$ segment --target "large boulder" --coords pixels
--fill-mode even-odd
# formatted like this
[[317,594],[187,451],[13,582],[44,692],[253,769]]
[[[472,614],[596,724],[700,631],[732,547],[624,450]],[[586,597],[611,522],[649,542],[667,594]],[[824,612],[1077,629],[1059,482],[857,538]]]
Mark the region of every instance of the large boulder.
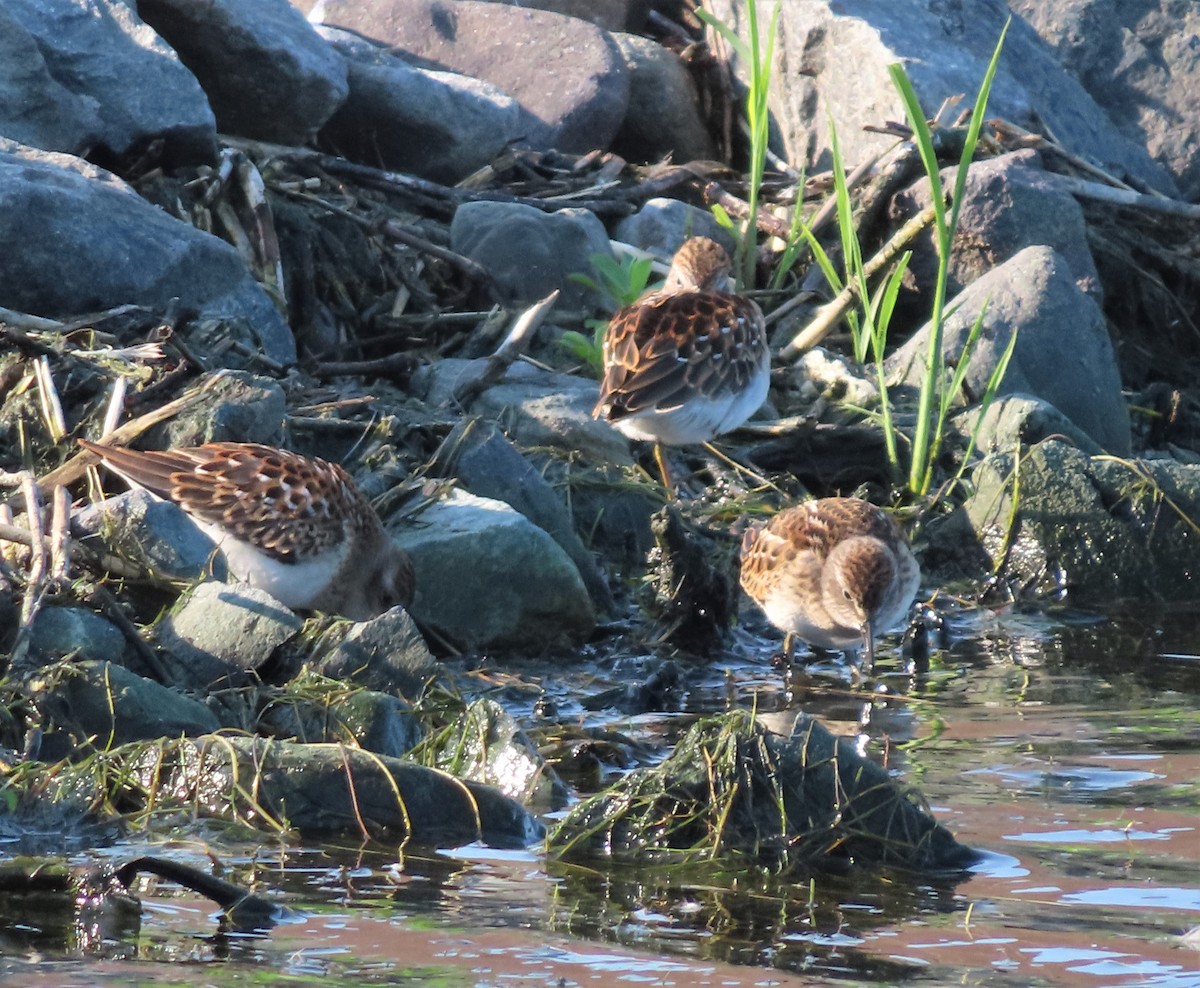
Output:
[[220,725],[215,715],[200,701],[138,675],[113,662],[90,659],[51,669],[42,691],[51,701],[46,707],[53,712],[53,727],[74,733],[80,744],[90,737],[101,748],[142,740],[199,736],[218,730]]
[[[1054,183],[1042,168],[1037,152],[1025,150],[970,164],[948,272],[947,295],[952,296],[979,277],[1031,245],[1048,245],[1064,259],[1077,285],[1101,304],[1103,299],[1099,275],[1089,247],[1083,209],[1074,197]],[[927,298],[939,263],[932,224],[913,241],[914,254],[909,267]],[[931,203],[931,188],[925,177],[893,199],[892,212],[896,227]],[[954,189],[958,170],[955,166],[940,173],[943,189]]]
[[[590,412],[598,398],[598,382],[586,380],[576,375],[548,371],[523,363],[514,363],[500,380],[483,391],[470,406],[474,414],[499,422],[506,433],[521,448],[549,447],[576,455],[586,463],[627,466],[633,463],[629,440],[607,423],[593,418]],[[433,406],[452,406],[459,389],[475,380],[487,361],[447,358],[423,369],[413,377],[413,392]]]
[[[166,43],[138,17],[133,4],[112,0],[6,0],[0,15],[0,79],[26,76],[20,91],[43,108],[32,118],[27,107],[15,107],[25,126],[0,128],[4,136],[54,150],[100,155],[120,160],[147,151],[154,141],[167,164],[208,162],[216,156],[216,130],[213,114],[196,79]],[[64,111],[61,120],[49,115],[60,110]],[[24,35],[36,42],[36,53]],[[63,90],[75,96],[66,99]]]
[[626,62],[630,83],[629,106],[623,123],[613,142],[613,150],[630,161],[653,162],[668,157],[677,163],[717,157],[712,137],[700,113],[696,89],[690,74],[677,54],[654,41],[637,35],[620,33],[612,35]]
[[24,27],[14,12],[5,6],[0,6],[0,132],[14,140],[46,150],[84,154],[100,140],[102,131],[98,102],[94,97],[73,91],[54,77],[34,37]]
[[[1025,393],[1051,403],[1106,450],[1121,455],[1129,454],[1131,442],[1130,425],[1119,373],[1103,313],[1092,298],[1080,290],[1067,263],[1051,247],[1035,246],[1026,248],[973,283],[948,304],[941,348],[948,367],[958,364],[973,324],[983,310],[982,333],[971,355],[963,386],[975,398],[984,394],[990,376],[1014,333],[1017,341],[998,394]],[[924,375],[930,328],[928,324],[887,359],[890,382],[919,388]]]
[[138,11],[176,51],[203,86],[222,132],[287,144],[304,144],[320,127],[348,95],[347,70],[343,59],[318,35],[299,12],[285,0],[207,0],[202,4],[191,0],[138,0]]
[[321,139],[345,156],[453,184],[494,159],[518,132],[517,102],[493,85],[455,73],[435,71],[410,65],[386,49],[346,31],[325,27],[319,31],[347,60],[349,72],[349,96],[322,130]]
[[[1195,572],[1200,553],[1200,533],[1194,520],[1200,516],[1200,466],[1168,460],[1134,460],[1090,455],[1058,439],[1046,439],[1027,449],[992,453],[973,469],[972,493],[964,505],[979,541],[1002,577],[1016,585],[1048,592],[1066,591],[1071,598],[1090,606],[1122,600],[1195,602]],[[1021,457],[1018,471],[1014,457]]]
[[154,637],[164,652],[164,660],[174,684],[197,689],[237,687],[253,682],[257,673],[274,655],[276,650],[300,631],[303,621],[264,591],[242,584],[232,585],[209,580],[198,585],[157,623]]
[[191,322],[189,332],[236,339],[282,365],[296,362],[293,334],[266,293],[253,279],[234,247],[177,219],[144,200],[116,176],[70,155],[40,151],[0,139],[0,243],[21,247],[0,251],[0,306],[52,318],[67,317],[132,303],[164,311],[175,297],[186,308],[198,309],[201,318]]
[[411,611],[416,620],[463,647],[544,647],[564,638],[579,639],[588,636],[595,623],[594,610],[576,566],[553,538],[506,504],[456,490],[394,534],[397,542],[411,554],[418,584]]
[[625,61],[609,33],[591,23],[552,12],[470,0],[299,0],[298,5],[321,23],[346,28],[383,43],[423,67],[453,71],[491,83],[515,98],[522,109],[517,130],[529,147],[578,152],[607,147],[623,121],[630,93]]
[[488,201],[462,203],[456,210],[451,226],[451,247],[488,269],[492,279],[493,292],[501,304],[514,307],[535,302],[557,289],[560,293],[558,307],[574,311],[592,301],[592,293],[572,279],[573,275],[594,276],[593,255],[611,253],[604,225],[592,212],[579,209],[566,209],[550,213],[525,204]]
[[[1003,0],[975,0],[970,5],[948,4],[940,0],[809,0],[782,3],[772,76],[773,112],[787,158],[798,165],[829,160],[829,120],[835,123],[844,159],[852,166],[888,148],[894,139],[865,130],[904,117],[903,106],[887,70],[890,64],[903,62],[926,114],[932,116],[947,98],[976,95],[1009,12]],[[1048,127],[1071,152],[1168,194],[1176,190],[1171,176],[1141,145],[1125,136],[1026,23],[1016,19],[1008,32],[987,112],[1035,130]],[[747,37],[746,5],[740,0],[709,0],[706,10]],[[737,64],[736,70],[743,79],[747,67]]]
[[1194,202],[1200,195],[1200,108],[1195,97],[1200,85],[1200,62],[1196,54],[1196,39],[1200,32],[1200,7],[1187,0],[1148,0],[1136,3],[1117,3],[1110,0],[1008,0],[1009,7],[1026,21],[1050,44],[1064,65],[1111,118],[1124,135],[1146,147],[1151,155],[1172,173],[1183,197]]

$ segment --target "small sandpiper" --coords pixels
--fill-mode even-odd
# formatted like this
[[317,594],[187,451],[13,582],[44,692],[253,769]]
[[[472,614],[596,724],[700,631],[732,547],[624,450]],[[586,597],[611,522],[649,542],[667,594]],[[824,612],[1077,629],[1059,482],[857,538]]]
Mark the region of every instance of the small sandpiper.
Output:
[[897,623],[906,613],[919,587],[920,568],[901,529],[883,509],[857,498],[832,497],[808,502],[783,510],[763,526],[746,531],[743,541],[740,579],[743,589],[762,609],[771,624],[785,632],[784,654],[790,659],[795,636],[820,648],[845,650],[863,646],[868,670],[874,661],[873,636]]
[[691,237],[677,250],[662,288],[617,311],[609,323],[603,345],[604,375],[592,417],[603,418],[629,438],[654,442],[656,459],[667,489],[671,489],[661,447],[704,443],[743,424],[765,401],[769,388],[770,354],[763,314],[754,301],[726,289],[732,261],[717,242],[704,237]]
[[221,442],[167,451],[143,452],[80,440],[80,445],[98,456],[109,468],[130,483],[178,504],[223,552],[232,576],[266,591],[289,608],[336,613],[355,620],[368,620],[398,604],[408,607],[412,602],[415,580],[411,558],[386,533],[377,514],[340,465],[261,444]]

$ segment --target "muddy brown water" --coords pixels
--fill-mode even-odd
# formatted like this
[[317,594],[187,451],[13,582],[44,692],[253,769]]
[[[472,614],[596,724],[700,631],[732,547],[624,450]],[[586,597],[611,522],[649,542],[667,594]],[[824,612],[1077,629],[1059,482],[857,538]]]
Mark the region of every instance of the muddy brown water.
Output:
[[582,711],[578,698],[640,677],[640,658],[596,659],[571,668],[531,664],[474,680],[525,719],[544,690],[567,720],[621,731],[660,754],[697,713],[748,704],[781,726],[796,709],[819,715],[921,790],[940,820],[986,857],[962,882],[929,881],[902,874],[815,876],[812,886],[730,875],[727,882],[617,864],[568,865],[547,861],[537,848],[511,853],[477,846],[441,851],[245,843],[204,827],[168,841],[144,838],[77,858],[80,865],[154,852],[205,867],[211,850],[232,877],[274,897],[295,913],[263,936],[219,936],[212,904],[161,880],[143,879],[141,923],[52,925],[33,908],[16,917],[0,909],[0,983],[7,985],[208,984],[614,985],[743,986],[842,984],[1200,986],[1200,943],[1190,948],[1181,935],[1200,922],[1200,618],[1182,613],[1112,617],[1065,609],[1055,612],[949,610],[950,642],[923,675],[901,672],[895,635],[883,641],[876,683],[854,687],[840,658],[821,659],[788,680],[768,661],[775,644],[738,633],[726,661],[684,668],[678,710],[634,716]]

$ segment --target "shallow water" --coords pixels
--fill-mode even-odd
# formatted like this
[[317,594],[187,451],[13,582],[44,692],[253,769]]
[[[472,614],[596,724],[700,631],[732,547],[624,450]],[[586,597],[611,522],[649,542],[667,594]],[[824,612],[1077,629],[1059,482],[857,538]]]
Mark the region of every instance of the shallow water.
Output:
[[[572,669],[533,665],[472,675],[473,690],[487,689],[524,719],[544,693],[565,721],[617,730],[646,745],[645,757],[657,757],[698,712],[750,704],[780,728],[797,709],[819,715],[838,732],[854,735],[902,779],[920,788],[941,822],[987,857],[964,881],[931,883],[905,875],[816,877],[812,886],[738,880],[722,883],[624,867],[580,867],[545,861],[536,850],[516,853],[473,847],[441,852],[352,847],[294,848],[233,844],[210,831],[208,846],[236,881],[253,884],[297,913],[263,937],[219,937],[211,904],[153,878],[138,887],[145,907],[140,922],[62,930],[35,913],[0,918],[0,983],[16,985],[311,983],[449,985],[757,985],[826,984],[1150,985],[1165,988],[1200,985],[1200,949],[1185,946],[1180,935],[1200,921],[1200,628],[1190,614],[1114,619],[1068,611],[1053,614],[947,608],[951,642],[924,675],[901,673],[895,635],[882,645],[876,682],[854,686],[840,658],[819,660],[787,679],[768,661],[775,644],[740,633],[726,662],[684,667],[676,711],[635,716],[582,711],[578,697],[641,678],[640,660],[597,658]],[[195,841],[120,846],[102,852],[109,861],[154,852],[206,867],[206,844]]]

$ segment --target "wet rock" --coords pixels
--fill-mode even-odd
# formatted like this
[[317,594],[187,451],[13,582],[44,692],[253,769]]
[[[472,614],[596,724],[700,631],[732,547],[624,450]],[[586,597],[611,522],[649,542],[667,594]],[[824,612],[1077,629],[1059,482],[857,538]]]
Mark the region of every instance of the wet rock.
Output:
[[[477,840],[498,847],[522,848],[540,839],[544,828],[520,804],[488,785],[455,779],[439,770],[337,744],[301,744],[246,737],[208,736],[178,743],[174,774],[162,785],[175,798],[197,804],[216,818],[265,822],[262,813],[306,836],[335,833],[362,834],[364,826],[369,834],[439,846],[457,846]],[[253,807],[238,797],[238,793],[254,793]]]
[[561,293],[556,307],[572,312],[593,303],[593,295],[586,287],[571,280],[570,275],[581,274],[595,277],[592,261],[593,254],[611,255],[607,234],[600,220],[590,211],[571,209],[548,213],[525,204],[480,201],[461,204],[456,211],[451,226],[451,248],[481,264],[492,276],[494,293],[501,304],[516,307],[538,301],[556,289]]
[[727,545],[725,553],[709,535],[685,524],[677,508],[667,505],[653,516],[651,524],[656,545],[649,562],[654,575],[653,609],[663,627],[654,636],[655,641],[665,641],[694,654],[710,657],[722,647],[729,629],[734,607],[733,586],[729,572],[732,567],[732,544]]
[[[416,700],[439,674],[440,666],[429,650],[411,616],[402,607],[396,607],[369,621],[352,624],[331,651],[316,650],[312,664],[315,671],[328,678],[351,683],[384,693]],[[343,622],[337,627],[346,628]]]
[[228,576],[224,558],[210,537],[199,529],[176,503],[158,499],[145,490],[135,489],[83,508],[72,515],[72,534],[93,551],[105,551],[128,561],[165,580],[191,582],[207,575],[223,581]]
[[613,38],[625,59],[630,81],[629,105],[624,120],[612,143],[612,149],[627,160],[648,163],[670,157],[676,164],[717,157],[712,137],[699,111],[697,94],[691,76],[677,54],[652,40],[632,34],[614,34]]
[[736,245],[730,233],[718,224],[711,212],[674,199],[658,197],[646,201],[636,214],[619,220],[614,229],[614,239],[665,257],[672,257],[685,240],[693,236],[706,236],[722,244],[732,256]]
[[[598,397],[598,382],[585,380],[575,375],[545,371],[523,363],[514,363],[500,381],[483,392],[470,407],[475,414],[497,421],[516,444],[523,448],[549,447],[578,454],[587,463],[633,465],[629,441],[608,424],[592,418],[591,411]],[[485,362],[449,358],[421,370],[413,378],[413,390],[433,406],[453,406],[455,389],[478,375]]]
[[73,91],[54,77],[35,39],[7,6],[0,6],[0,132],[23,144],[53,151],[84,154],[101,139],[102,127],[98,104],[93,97]]
[[320,3],[304,0],[300,7],[309,9],[321,23],[346,28],[386,45],[421,67],[450,70],[488,82],[511,95],[521,106],[517,131],[529,147],[579,153],[608,146],[625,116],[630,88],[624,61],[608,33],[582,20],[544,11],[471,0],[324,0]]
[[437,747],[436,766],[457,777],[493,785],[506,795],[525,805],[545,810],[557,809],[566,803],[569,793],[513,717],[494,701],[485,699],[472,702],[453,725],[444,732]]
[[[212,336],[233,339],[283,365],[296,361],[293,335],[264,290],[252,278],[234,247],[172,217],[143,199],[113,175],[68,155],[37,151],[0,138],[0,242],[21,244],[21,249],[0,252],[0,306],[53,318],[133,303],[164,311],[173,298],[200,312],[201,319],[188,324],[188,340],[204,348],[204,319],[213,324]],[[223,360],[239,359],[231,351]]]
[[155,448],[170,449],[199,445],[209,442],[251,442],[278,446],[283,443],[288,401],[279,382],[243,371],[226,370],[209,378],[204,392],[195,402],[169,421],[148,431],[146,444]]
[[641,569],[654,542],[651,527],[651,516],[661,505],[661,498],[650,484],[631,484],[627,470],[623,467],[578,465],[559,461],[546,463],[546,473],[559,486],[571,486],[571,508],[577,529],[594,551],[601,552],[607,561],[628,568]]
[[[1083,211],[1074,196],[1056,186],[1042,168],[1037,152],[1026,150],[971,164],[949,269],[947,296],[951,297],[979,277],[1031,245],[1045,245],[1053,248],[1065,261],[1078,287],[1102,305],[1103,293],[1095,263],[1089,248]],[[916,278],[925,301],[918,303],[927,313],[938,263],[932,225],[913,241],[914,253],[909,269]],[[928,179],[923,179],[893,199],[892,220],[898,227],[931,203]],[[944,189],[953,189],[958,168],[947,168],[940,173]]]
[[679,857],[697,861],[718,858],[724,868],[740,855],[784,869],[838,871],[866,867],[899,866],[921,871],[958,871],[980,859],[978,853],[956,841],[889,772],[858,752],[856,739],[835,737],[815,719],[799,713],[788,737],[768,731],[746,711],[701,720],[681,739],[674,752],[659,766],[634,770],[607,790],[575,807],[548,839],[551,851],[575,859],[592,855],[637,858],[650,849],[673,848]]
[[497,499],[508,504],[550,535],[574,561],[598,613],[612,613],[615,606],[607,582],[577,534],[565,502],[538,469],[509,442],[496,425],[477,418],[462,420],[444,441],[437,465],[438,475],[456,477],[470,493],[481,497]]
[[[1015,348],[998,394],[1024,393],[1049,402],[1104,448],[1120,455],[1130,452],[1130,426],[1119,375],[1104,316],[1094,301],[1078,289],[1068,265],[1051,247],[1031,246],[977,280],[948,304],[942,349],[949,366],[957,363],[972,325],[986,304],[981,339],[972,354],[964,385],[971,396],[983,396],[989,375],[1015,332]],[[929,329],[927,325],[890,357],[886,364],[890,382],[917,386],[923,376]]]
[[559,545],[546,533],[508,505],[456,490],[421,514],[402,531],[394,532],[396,541],[411,554],[417,577],[417,589],[411,612],[416,619],[452,641],[468,647],[543,647],[563,638],[581,638],[590,633],[595,621],[592,605],[576,567]]
[[254,680],[254,673],[272,657],[278,647],[291,639],[301,629],[302,621],[263,590],[244,585],[231,585],[210,581],[198,585],[155,625],[155,636],[174,684],[199,689],[248,685]]
[[396,696],[364,689],[350,689],[334,684],[336,691],[314,689],[315,695],[309,695],[309,690],[295,691],[291,683],[288,693],[274,700],[259,716],[256,730],[282,740],[294,740],[305,743],[343,743],[356,745],[364,750],[392,757],[400,757],[412,750],[425,736],[423,724],[406,701]]
[[349,73],[349,95],[322,130],[321,139],[345,156],[452,185],[494,159],[517,133],[518,107],[513,99],[493,85],[455,73],[432,71],[407,64],[384,49],[346,31],[323,27],[319,33],[347,58]]
[[30,645],[32,654],[45,662],[68,656],[82,660],[109,660],[121,662],[126,649],[126,641],[122,631],[102,616],[83,607],[43,607],[35,617]]
[[[216,154],[216,129],[212,112],[198,82],[168,45],[140,20],[133,4],[112,0],[93,0],[85,5],[69,0],[7,0],[0,22],[15,20],[36,42],[40,57],[25,68],[35,71],[39,61],[56,84],[76,96],[74,100],[64,100],[56,93],[55,103],[65,104],[68,116],[61,122],[39,116],[33,137],[40,133],[51,135],[74,117],[82,139],[94,133],[96,138],[74,146],[57,142],[47,148],[123,159],[146,152],[153,141],[161,144],[160,156],[170,165],[214,161]],[[3,128],[4,137],[21,140],[21,131]],[[9,46],[21,43],[11,34],[3,44]],[[18,69],[15,65],[0,71],[3,75]]]
[[1000,396],[983,412],[976,405],[951,420],[951,424],[960,435],[967,438],[976,433],[976,448],[979,453],[1008,452],[1052,438],[1067,441],[1089,455],[1099,455],[1102,448],[1089,436],[1068,419],[1054,406],[1045,401],[1027,395],[1011,394]]
[[1066,68],[1076,77],[1127,138],[1145,146],[1153,157],[1173,174],[1183,198],[1193,202],[1200,194],[1200,158],[1197,154],[1200,114],[1194,96],[1200,83],[1200,66],[1195,53],[1196,36],[1200,33],[1200,13],[1194,4],[1163,0],[1132,4],[1076,0],[1008,0],[1008,7],[1028,22],[1050,45]]
[[91,659],[52,669],[51,679],[39,701],[52,713],[51,719],[55,729],[72,731],[80,743],[90,737],[102,749],[134,741],[208,734],[220,728],[217,718],[204,704],[177,691],[142,677],[113,662]]
[[209,0],[201,5],[188,0],[138,0],[137,7],[143,18],[171,45],[202,85],[222,132],[286,144],[305,144],[348,95],[346,64],[287,0],[258,0],[254,4],[235,0]]
[[[851,12],[833,0],[782,4],[772,79],[773,111],[788,158],[797,164],[829,160],[829,119],[835,122],[843,157],[850,167],[887,148],[893,139],[865,131],[885,120],[904,120],[904,110],[886,68],[894,62],[903,62],[926,113],[932,116],[945,99],[967,94],[968,105],[974,98],[1009,12],[1000,0],[963,6],[934,0],[856,5]],[[1170,195],[1176,191],[1171,177],[1138,143],[1121,134],[1104,112],[1025,23],[1016,19],[1008,32],[987,112],[1042,133],[1042,123],[1072,152]],[[746,37],[746,7],[737,0],[712,0],[705,9]],[[737,63],[736,72],[744,80],[746,68]],[[942,57],[927,57],[935,49]]]
[[1192,520],[1200,516],[1200,467],[1163,460],[1094,458],[1060,440],[1048,439],[1021,453],[1019,493],[1014,491],[1014,452],[999,452],[984,459],[972,472],[974,491],[964,505],[979,539],[1004,577],[1017,586],[1048,593],[1065,590],[1072,600],[1092,604],[1122,600],[1194,601],[1196,560],[1200,557],[1200,537]]
[[795,390],[797,398],[805,405],[805,415],[822,422],[848,423],[860,420],[862,414],[857,409],[875,406],[879,399],[878,385],[868,374],[868,369],[854,362],[850,357],[818,346],[804,352],[786,372],[789,386]]

